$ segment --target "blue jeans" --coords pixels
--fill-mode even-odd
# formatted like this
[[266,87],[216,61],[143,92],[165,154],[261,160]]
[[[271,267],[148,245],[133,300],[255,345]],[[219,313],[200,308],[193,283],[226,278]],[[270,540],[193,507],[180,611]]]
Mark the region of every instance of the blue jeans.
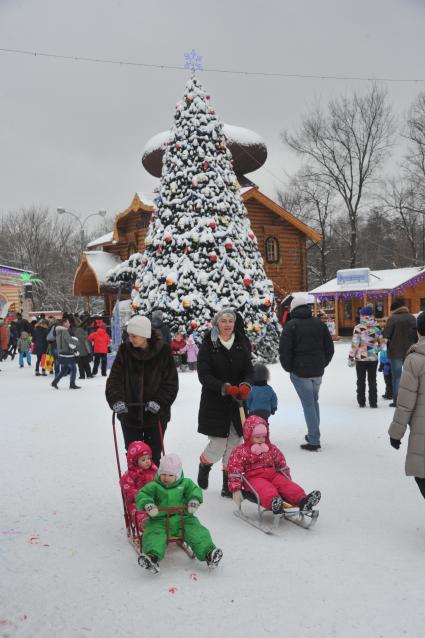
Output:
[[19,364],[22,368],[24,364],[24,358],[26,358],[27,363],[30,367],[31,363],[31,356],[29,351],[27,352],[20,352],[19,355]]
[[320,445],[320,415],[318,399],[320,386],[322,381],[322,377],[304,378],[298,376],[290,372],[290,379],[301,401],[308,432],[309,443],[316,445]]
[[59,356],[60,369],[59,373],[55,377],[53,383],[57,384],[63,376],[70,372],[70,386],[75,385],[77,366],[75,357],[67,357]]
[[398,358],[389,359],[391,367],[392,380],[393,392],[393,402],[395,403],[397,402],[397,398],[402,370],[403,364],[403,360]]

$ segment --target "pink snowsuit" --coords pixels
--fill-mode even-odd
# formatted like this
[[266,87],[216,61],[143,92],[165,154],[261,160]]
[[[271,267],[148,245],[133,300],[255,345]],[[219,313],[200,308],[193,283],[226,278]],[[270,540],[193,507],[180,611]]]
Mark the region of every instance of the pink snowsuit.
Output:
[[146,443],[139,441],[133,441],[128,448],[127,455],[128,471],[123,474],[120,480],[120,484],[123,492],[127,510],[133,524],[136,524],[140,530],[148,516],[145,511],[136,511],[135,497],[139,490],[147,483],[153,481],[157,470],[156,465],[152,462],[149,469],[144,469],[138,466],[137,461],[145,452],[152,458],[152,453],[151,449]]
[[[229,477],[228,482],[230,491],[235,492],[242,489],[248,489],[246,485],[244,486],[240,478],[232,476],[232,474],[243,474],[258,494],[262,506],[267,509],[271,508],[272,499],[277,496],[281,496],[286,503],[296,506],[306,494],[304,490],[291,479],[290,472],[283,454],[275,445],[271,444],[268,433],[265,442],[269,449],[259,454],[253,453],[251,449],[254,443],[252,439],[252,431],[256,425],[263,424],[268,428],[266,421],[259,416],[251,416],[246,419],[243,429],[244,443],[234,448],[230,456],[228,464],[228,471]],[[284,475],[277,470],[284,470]]]
[[195,363],[197,360],[199,349],[192,335],[190,335],[187,340],[184,350],[186,352],[187,356],[187,362],[190,363]]

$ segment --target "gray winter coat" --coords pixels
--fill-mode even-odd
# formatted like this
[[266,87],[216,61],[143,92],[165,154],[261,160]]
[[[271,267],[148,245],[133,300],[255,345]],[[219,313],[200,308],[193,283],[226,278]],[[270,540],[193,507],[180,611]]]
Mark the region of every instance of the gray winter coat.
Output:
[[82,327],[78,326],[73,329],[73,334],[78,340],[78,352],[80,357],[84,357],[92,354],[92,348],[88,338],[87,332]]
[[406,475],[425,478],[425,337],[421,336],[416,344],[410,347],[404,363],[397,400],[397,407],[389,431],[390,438],[401,439],[404,435],[408,424],[410,428],[405,469]]
[[58,355],[71,358],[79,355],[77,348],[78,344],[78,339],[70,334],[69,330],[62,326],[57,326],[56,331],[56,342]]

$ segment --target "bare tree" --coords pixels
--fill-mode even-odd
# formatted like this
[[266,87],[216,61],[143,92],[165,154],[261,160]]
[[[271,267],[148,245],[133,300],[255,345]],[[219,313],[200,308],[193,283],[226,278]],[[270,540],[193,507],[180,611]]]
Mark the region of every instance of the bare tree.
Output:
[[422,201],[425,201],[425,92],[419,94],[410,109],[407,118],[407,130],[405,136],[409,142],[409,150],[405,157],[404,168],[409,177],[410,182],[414,185],[415,190],[421,197]]
[[318,255],[318,260],[311,257],[308,261],[308,269],[312,279],[315,283],[320,284],[328,280],[328,272],[329,256],[332,249],[332,218],[335,211],[335,196],[334,191],[321,181],[317,180],[314,172],[307,166],[296,174],[290,181],[288,191],[277,193],[282,205],[308,224],[316,229],[321,235],[321,242],[311,242],[307,249],[311,251],[316,251]]
[[394,131],[394,119],[387,103],[386,93],[374,85],[367,95],[359,95],[355,91],[351,97],[341,97],[329,102],[327,114],[317,106],[313,112],[303,117],[300,129],[294,135],[284,131],[282,138],[297,155],[308,161],[316,181],[334,190],[344,207],[348,219],[350,230],[349,246],[350,250],[349,267],[355,267],[357,263],[358,233],[359,220],[367,190],[383,165],[392,142]]

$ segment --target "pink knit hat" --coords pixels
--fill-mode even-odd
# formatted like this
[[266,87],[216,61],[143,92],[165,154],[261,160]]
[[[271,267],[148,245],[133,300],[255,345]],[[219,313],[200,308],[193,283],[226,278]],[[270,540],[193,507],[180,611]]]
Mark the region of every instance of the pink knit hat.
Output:
[[252,431],[252,436],[267,436],[267,427],[263,424],[258,424],[256,425],[255,425]]
[[164,455],[161,459],[160,464],[158,470],[158,475],[164,474],[168,474],[176,476],[177,480],[181,476],[182,472],[182,463],[178,455],[173,453]]

